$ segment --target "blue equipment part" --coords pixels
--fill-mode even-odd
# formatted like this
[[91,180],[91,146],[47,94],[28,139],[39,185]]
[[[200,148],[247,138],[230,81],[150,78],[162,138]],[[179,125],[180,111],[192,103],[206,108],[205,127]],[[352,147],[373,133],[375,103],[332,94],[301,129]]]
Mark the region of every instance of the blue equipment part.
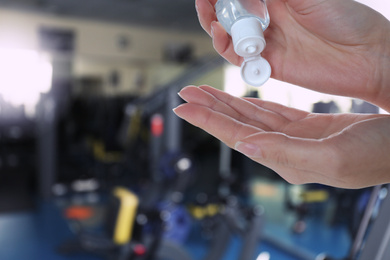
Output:
[[162,238],[179,244],[183,244],[187,239],[191,229],[192,224],[192,220],[186,208],[182,206],[173,203],[165,202],[160,205],[161,214],[161,218],[163,222],[164,229],[163,231]]

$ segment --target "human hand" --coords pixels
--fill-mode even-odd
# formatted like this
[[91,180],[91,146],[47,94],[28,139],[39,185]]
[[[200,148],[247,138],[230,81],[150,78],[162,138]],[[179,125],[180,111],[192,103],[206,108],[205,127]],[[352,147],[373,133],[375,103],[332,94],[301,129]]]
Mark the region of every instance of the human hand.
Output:
[[[390,24],[388,20],[373,10],[353,0],[268,0],[267,5],[271,20],[269,28],[264,32],[267,44],[262,56],[268,60],[272,68],[272,77],[284,81],[325,93],[354,97],[368,101],[390,111]],[[217,20],[214,7],[217,0],[195,0],[200,23],[205,30],[212,36],[214,47],[219,54],[233,64],[240,65],[243,59],[235,54],[230,36],[226,32]]]
[[206,131],[231,147],[241,152],[255,161],[272,169],[289,182],[296,184],[311,183],[320,183],[332,186],[346,188],[358,188],[372,186],[377,184],[390,182],[390,162],[388,158],[390,151],[390,116],[385,115],[347,114],[315,114],[283,106],[279,104],[251,98],[236,98],[226,93],[207,86],[196,87],[190,86],[183,89],[179,94],[188,103],[181,105],[174,110],[177,115],[192,124]]

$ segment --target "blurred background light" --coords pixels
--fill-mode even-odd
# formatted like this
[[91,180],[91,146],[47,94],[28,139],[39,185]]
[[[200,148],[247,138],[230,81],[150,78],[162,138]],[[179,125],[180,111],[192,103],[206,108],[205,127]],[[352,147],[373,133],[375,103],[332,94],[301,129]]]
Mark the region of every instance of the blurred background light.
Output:
[[36,51],[29,50],[4,48],[0,50],[0,95],[4,101],[12,105],[17,106],[24,105],[27,113],[32,111],[35,107],[39,100],[40,94],[49,92],[51,88],[53,68],[48,59]]

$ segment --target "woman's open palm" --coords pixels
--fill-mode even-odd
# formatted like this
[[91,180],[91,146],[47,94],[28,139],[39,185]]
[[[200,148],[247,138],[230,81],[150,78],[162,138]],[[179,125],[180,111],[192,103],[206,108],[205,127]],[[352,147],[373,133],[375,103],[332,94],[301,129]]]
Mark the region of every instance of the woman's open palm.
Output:
[[203,129],[228,145],[242,152],[252,159],[274,170],[284,178],[292,183],[305,183],[316,182],[339,187],[350,188],[365,187],[389,180],[390,164],[386,156],[390,153],[390,116],[385,115],[345,114],[316,114],[286,107],[282,105],[257,99],[250,98],[246,99],[234,97],[226,93],[207,86],[196,87],[190,86],[185,88],[180,92],[180,96],[188,102],[175,109],[176,114],[190,123]]

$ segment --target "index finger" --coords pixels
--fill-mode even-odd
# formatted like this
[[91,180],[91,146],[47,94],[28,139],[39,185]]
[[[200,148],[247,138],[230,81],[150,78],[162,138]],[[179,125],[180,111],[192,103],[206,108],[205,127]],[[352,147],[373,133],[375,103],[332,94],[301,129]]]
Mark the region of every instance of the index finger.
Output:
[[201,25],[204,30],[211,36],[211,24],[213,21],[217,21],[217,19],[215,11],[214,6],[217,1],[218,0],[196,0],[195,5],[196,3],[196,9],[198,14],[198,18]]
[[256,133],[263,132],[263,130],[259,128],[240,122],[231,117],[227,115],[198,104],[185,103],[181,105],[174,109],[174,113],[191,124],[202,129],[212,135],[226,144],[230,147],[233,148],[236,143],[241,140],[251,135]]

